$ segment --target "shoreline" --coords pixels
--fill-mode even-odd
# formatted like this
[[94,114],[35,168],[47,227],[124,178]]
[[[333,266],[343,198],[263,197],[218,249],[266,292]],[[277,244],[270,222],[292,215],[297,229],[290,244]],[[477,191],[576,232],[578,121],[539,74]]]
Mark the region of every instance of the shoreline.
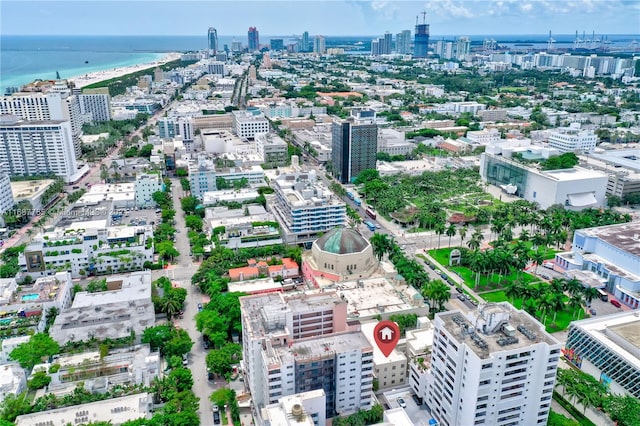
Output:
[[103,81],[119,77],[142,70],[162,65],[181,58],[181,53],[176,52],[172,52],[157,60],[129,66],[97,71],[67,78],[66,80],[74,83],[76,88],[82,88],[89,85]]

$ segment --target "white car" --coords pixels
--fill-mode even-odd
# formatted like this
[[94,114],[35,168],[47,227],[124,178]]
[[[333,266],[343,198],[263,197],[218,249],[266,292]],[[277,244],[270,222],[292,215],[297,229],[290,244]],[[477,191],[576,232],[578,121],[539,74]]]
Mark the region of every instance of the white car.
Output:
[[405,401],[402,397],[397,398],[397,400],[398,403],[401,408],[406,408],[407,406],[406,402]]

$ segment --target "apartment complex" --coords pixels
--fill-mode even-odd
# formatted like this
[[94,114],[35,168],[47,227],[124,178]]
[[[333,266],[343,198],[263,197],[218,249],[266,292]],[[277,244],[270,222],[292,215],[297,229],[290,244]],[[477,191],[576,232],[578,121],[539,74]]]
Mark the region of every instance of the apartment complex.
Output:
[[71,341],[86,341],[94,337],[99,340],[124,338],[135,335],[135,342],[139,343],[145,329],[155,324],[155,312],[151,297],[151,271],[147,270],[124,275],[110,276],[107,280],[106,285],[108,290],[94,293],[80,292],[76,294],[71,307],[59,313],[50,329],[50,336],[61,345]]
[[9,175],[5,172],[0,172],[0,218],[7,210],[11,209],[15,203],[10,179]]
[[19,120],[14,116],[0,117],[0,166],[2,170],[12,176],[27,176],[52,174],[62,177],[67,183],[79,178],[78,169],[71,125],[68,121],[27,121]]
[[601,282],[601,286],[623,303],[634,309],[640,308],[640,222],[627,223],[575,230],[571,252],[556,253],[555,264],[555,269],[562,272],[573,271],[584,271],[592,275],[596,280]]
[[285,240],[291,243],[308,242],[317,238],[318,234],[346,224],[346,208],[345,203],[332,193],[316,176],[316,171],[312,170],[308,172],[297,172],[279,175],[273,182],[275,193],[268,201],[269,208],[276,216],[281,225]]
[[433,348],[431,358],[430,381],[425,399],[436,419],[444,426],[463,425],[494,425],[501,426],[534,425],[545,425],[548,419],[561,345],[558,340],[546,332],[543,325],[524,311],[515,309],[508,302],[497,304],[491,303],[483,305],[465,315],[459,310],[436,314]]
[[312,295],[299,295],[286,297],[281,292],[240,298],[243,333],[243,365],[249,379],[248,383],[256,406],[260,408],[277,402],[281,398],[288,395],[322,389],[326,395],[325,417],[332,417],[339,413],[346,413],[360,409],[367,409],[372,403],[372,380],[373,349],[361,331],[348,331],[346,305],[335,293],[328,292]]
[[102,122],[111,120],[111,113],[110,94],[99,94],[101,93],[92,94],[86,93],[88,94],[81,94],[77,95],[79,101],[80,111],[82,115],[87,115],[89,121],[96,122]]
[[61,228],[36,236],[19,256],[18,263],[22,272],[35,277],[51,275],[58,271],[69,271],[75,279],[90,274],[100,274],[143,269],[144,263],[153,261],[153,232],[151,224],[143,226],[124,226],[98,227],[83,229]]
[[640,344],[638,340],[638,330],[640,326],[640,314],[636,312],[623,312],[617,314],[591,318],[572,322],[570,327],[565,349],[563,351],[565,358],[582,371],[592,376],[607,388],[611,392],[617,394],[626,394],[640,399]]
[[138,207],[150,207],[155,206],[155,202],[152,197],[153,193],[158,191],[162,191],[163,187],[162,177],[158,174],[151,174],[141,173],[136,175],[136,180],[134,185],[135,195],[135,205]]
[[350,183],[363,169],[376,169],[376,163],[378,128],[375,122],[375,111],[354,109],[351,116],[344,120],[334,120],[332,128],[332,159],[334,176],[342,183]]
[[248,108],[247,110],[239,111],[233,111],[234,128],[236,135],[242,138],[253,139],[257,133],[269,133],[269,123],[259,109],[255,108]]

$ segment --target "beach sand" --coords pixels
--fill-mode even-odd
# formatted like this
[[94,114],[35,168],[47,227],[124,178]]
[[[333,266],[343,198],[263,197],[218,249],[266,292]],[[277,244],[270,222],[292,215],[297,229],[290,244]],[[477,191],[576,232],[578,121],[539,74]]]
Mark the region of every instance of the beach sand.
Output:
[[78,89],[98,82],[122,76],[142,70],[162,65],[181,58],[181,53],[170,53],[159,60],[131,66],[116,68],[109,70],[105,70],[93,72],[70,78],[67,80],[73,82]]

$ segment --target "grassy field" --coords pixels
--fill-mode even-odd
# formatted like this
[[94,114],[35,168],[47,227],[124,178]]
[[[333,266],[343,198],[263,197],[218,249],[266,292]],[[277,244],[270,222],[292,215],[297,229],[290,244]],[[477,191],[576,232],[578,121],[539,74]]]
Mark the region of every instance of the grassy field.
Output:
[[445,248],[441,249],[431,250],[428,253],[440,264],[457,273],[465,282],[467,286],[481,292],[493,289],[494,290],[500,288],[502,284],[509,281],[518,280],[526,284],[540,281],[540,279],[532,275],[525,272],[513,272],[507,275],[501,277],[497,274],[481,275],[477,288],[476,285],[476,274],[472,272],[469,268],[462,266],[448,266],[449,262],[449,255],[454,248]]
[[[567,309],[565,311],[559,312],[556,317],[555,326],[553,323],[553,313],[547,315],[545,322],[545,328],[549,333],[560,331],[567,329],[571,321],[577,320],[578,318],[583,319],[589,316],[584,314],[584,312],[582,308],[574,310]],[[511,303],[511,299],[507,298],[503,290],[487,292],[480,295],[488,302],[498,302],[507,301]],[[520,297],[513,300],[513,304],[516,308],[521,309],[523,301]],[[536,318],[540,319],[540,312],[536,312]],[[577,317],[579,313],[581,317]]]

